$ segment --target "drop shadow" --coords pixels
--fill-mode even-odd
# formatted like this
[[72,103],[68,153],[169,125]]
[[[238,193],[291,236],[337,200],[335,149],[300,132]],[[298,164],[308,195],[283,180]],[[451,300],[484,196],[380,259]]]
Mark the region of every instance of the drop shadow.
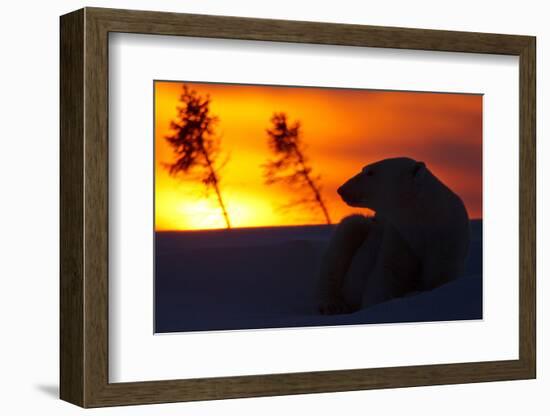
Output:
[[59,397],[59,387],[58,385],[48,384],[42,384],[34,386],[36,389],[46,395],[51,397],[52,398],[58,399]]

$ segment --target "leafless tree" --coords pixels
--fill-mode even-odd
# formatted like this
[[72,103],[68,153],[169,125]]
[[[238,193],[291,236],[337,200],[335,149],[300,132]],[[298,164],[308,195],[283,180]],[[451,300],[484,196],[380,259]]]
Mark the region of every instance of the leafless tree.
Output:
[[220,145],[220,139],[215,133],[215,127],[219,120],[216,116],[210,115],[210,95],[203,97],[185,84],[180,99],[180,104],[177,108],[178,114],[177,119],[170,122],[173,133],[165,138],[173,149],[176,159],[172,164],[165,164],[171,175],[175,176],[179,174],[198,173],[201,181],[205,186],[207,190],[213,189],[215,193],[227,227],[231,228],[230,220],[221,194],[219,169],[216,165],[216,159],[219,153]]
[[269,185],[281,182],[299,189],[305,188],[309,194],[295,203],[315,203],[321,211],[327,224],[331,224],[330,215],[321,194],[320,176],[312,174],[312,169],[305,154],[305,146],[301,138],[301,123],[297,121],[290,125],[284,112],[274,113],[271,119],[272,126],[267,131],[269,148],[276,157],[267,161],[263,166],[265,170],[264,175],[265,179],[265,183]]

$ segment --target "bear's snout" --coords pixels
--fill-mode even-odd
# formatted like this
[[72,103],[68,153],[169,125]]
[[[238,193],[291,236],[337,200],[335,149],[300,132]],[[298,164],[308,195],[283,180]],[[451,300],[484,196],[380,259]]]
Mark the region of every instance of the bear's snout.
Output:
[[349,186],[345,186],[348,184],[346,183],[342,185],[337,189],[337,192],[344,201],[347,202],[355,198],[352,197],[352,192],[350,192]]
[[[344,202],[348,205],[354,207],[366,207],[365,204],[366,194],[365,196],[364,187],[360,186],[359,177],[355,177],[342,184],[337,190],[337,192]],[[361,190],[361,192],[358,191]]]
[[343,200],[347,203],[349,203],[355,199],[352,192],[350,190],[348,183],[346,183],[342,185],[337,189],[337,192]]

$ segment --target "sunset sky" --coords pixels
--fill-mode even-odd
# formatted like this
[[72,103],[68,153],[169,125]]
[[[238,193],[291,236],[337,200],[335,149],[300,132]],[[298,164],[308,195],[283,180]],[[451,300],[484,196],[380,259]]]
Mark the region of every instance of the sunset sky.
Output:
[[[350,213],[367,212],[346,206],[336,193],[336,189],[365,165],[384,158],[405,156],[425,162],[428,168],[463,199],[471,218],[482,218],[482,95],[476,95],[291,87],[185,83],[201,95],[209,94],[211,99],[210,113],[219,117],[217,132],[221,138],[220,162],[228,158],[220,174],[221,190],[233,227],[245,227],[322,224],[324,220],[321,210],[298,205],[291,209],[281,207],[301,197],[283,184],[265,185],[262,166],[270,156],[266,131],[271,126],[270,119],[274,112],[286,112],[291,122],[300,120],[302,137],[313,173],[321,175],[322,193],[334,223]],[[171,133],[170,121],[175,119],[183,82],[156,82],[155,87],[155,230],[179,230],[225,228],[223,217],[213,191],[206,195],[204,184],[183,175],[176,178],[170,175],[163,164],[173,162],[175,156],[165,137]]]

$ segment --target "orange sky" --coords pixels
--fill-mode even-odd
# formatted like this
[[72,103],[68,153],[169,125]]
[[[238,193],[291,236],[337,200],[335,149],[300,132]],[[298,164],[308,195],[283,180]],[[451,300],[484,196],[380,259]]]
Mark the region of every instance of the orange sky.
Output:
[[[314,88],[186,83],[202,95],[211,94],[211,114],[220,117],[216,128],[221,137],[221,159],[229,158],[221,173],[221,190],[233,227],[299,225],[324,223],[321,210],[298,206],[285,210],[280,207],[301,197],[283,184],[265,185],[261,166],[270,155],[265,129],[270,128],[270,118],[274,112],[286,112],[291,122],[300,120],[303,141],[307,146],[307,154],[314,173],[321,175],[322,193],[334,223],[359,209],[345,206],[336,193],[336,189],[365,165],[389,157],[405,156],[424,161],[432,172],[463,198],[471,218],[482,218],[482,95],[476,95]],[[176,117],[178,101],[183,83],[156,81],[155,86],[155,148],[156,152],[155,199],[155,230],[178,230],[224,228],[224,221],[213,192],[206,196],[204,185],[183,176],[176,178],[169,175],[163,164],[174,161],[173,151],[164,138],[170,134],[170,121]]]

